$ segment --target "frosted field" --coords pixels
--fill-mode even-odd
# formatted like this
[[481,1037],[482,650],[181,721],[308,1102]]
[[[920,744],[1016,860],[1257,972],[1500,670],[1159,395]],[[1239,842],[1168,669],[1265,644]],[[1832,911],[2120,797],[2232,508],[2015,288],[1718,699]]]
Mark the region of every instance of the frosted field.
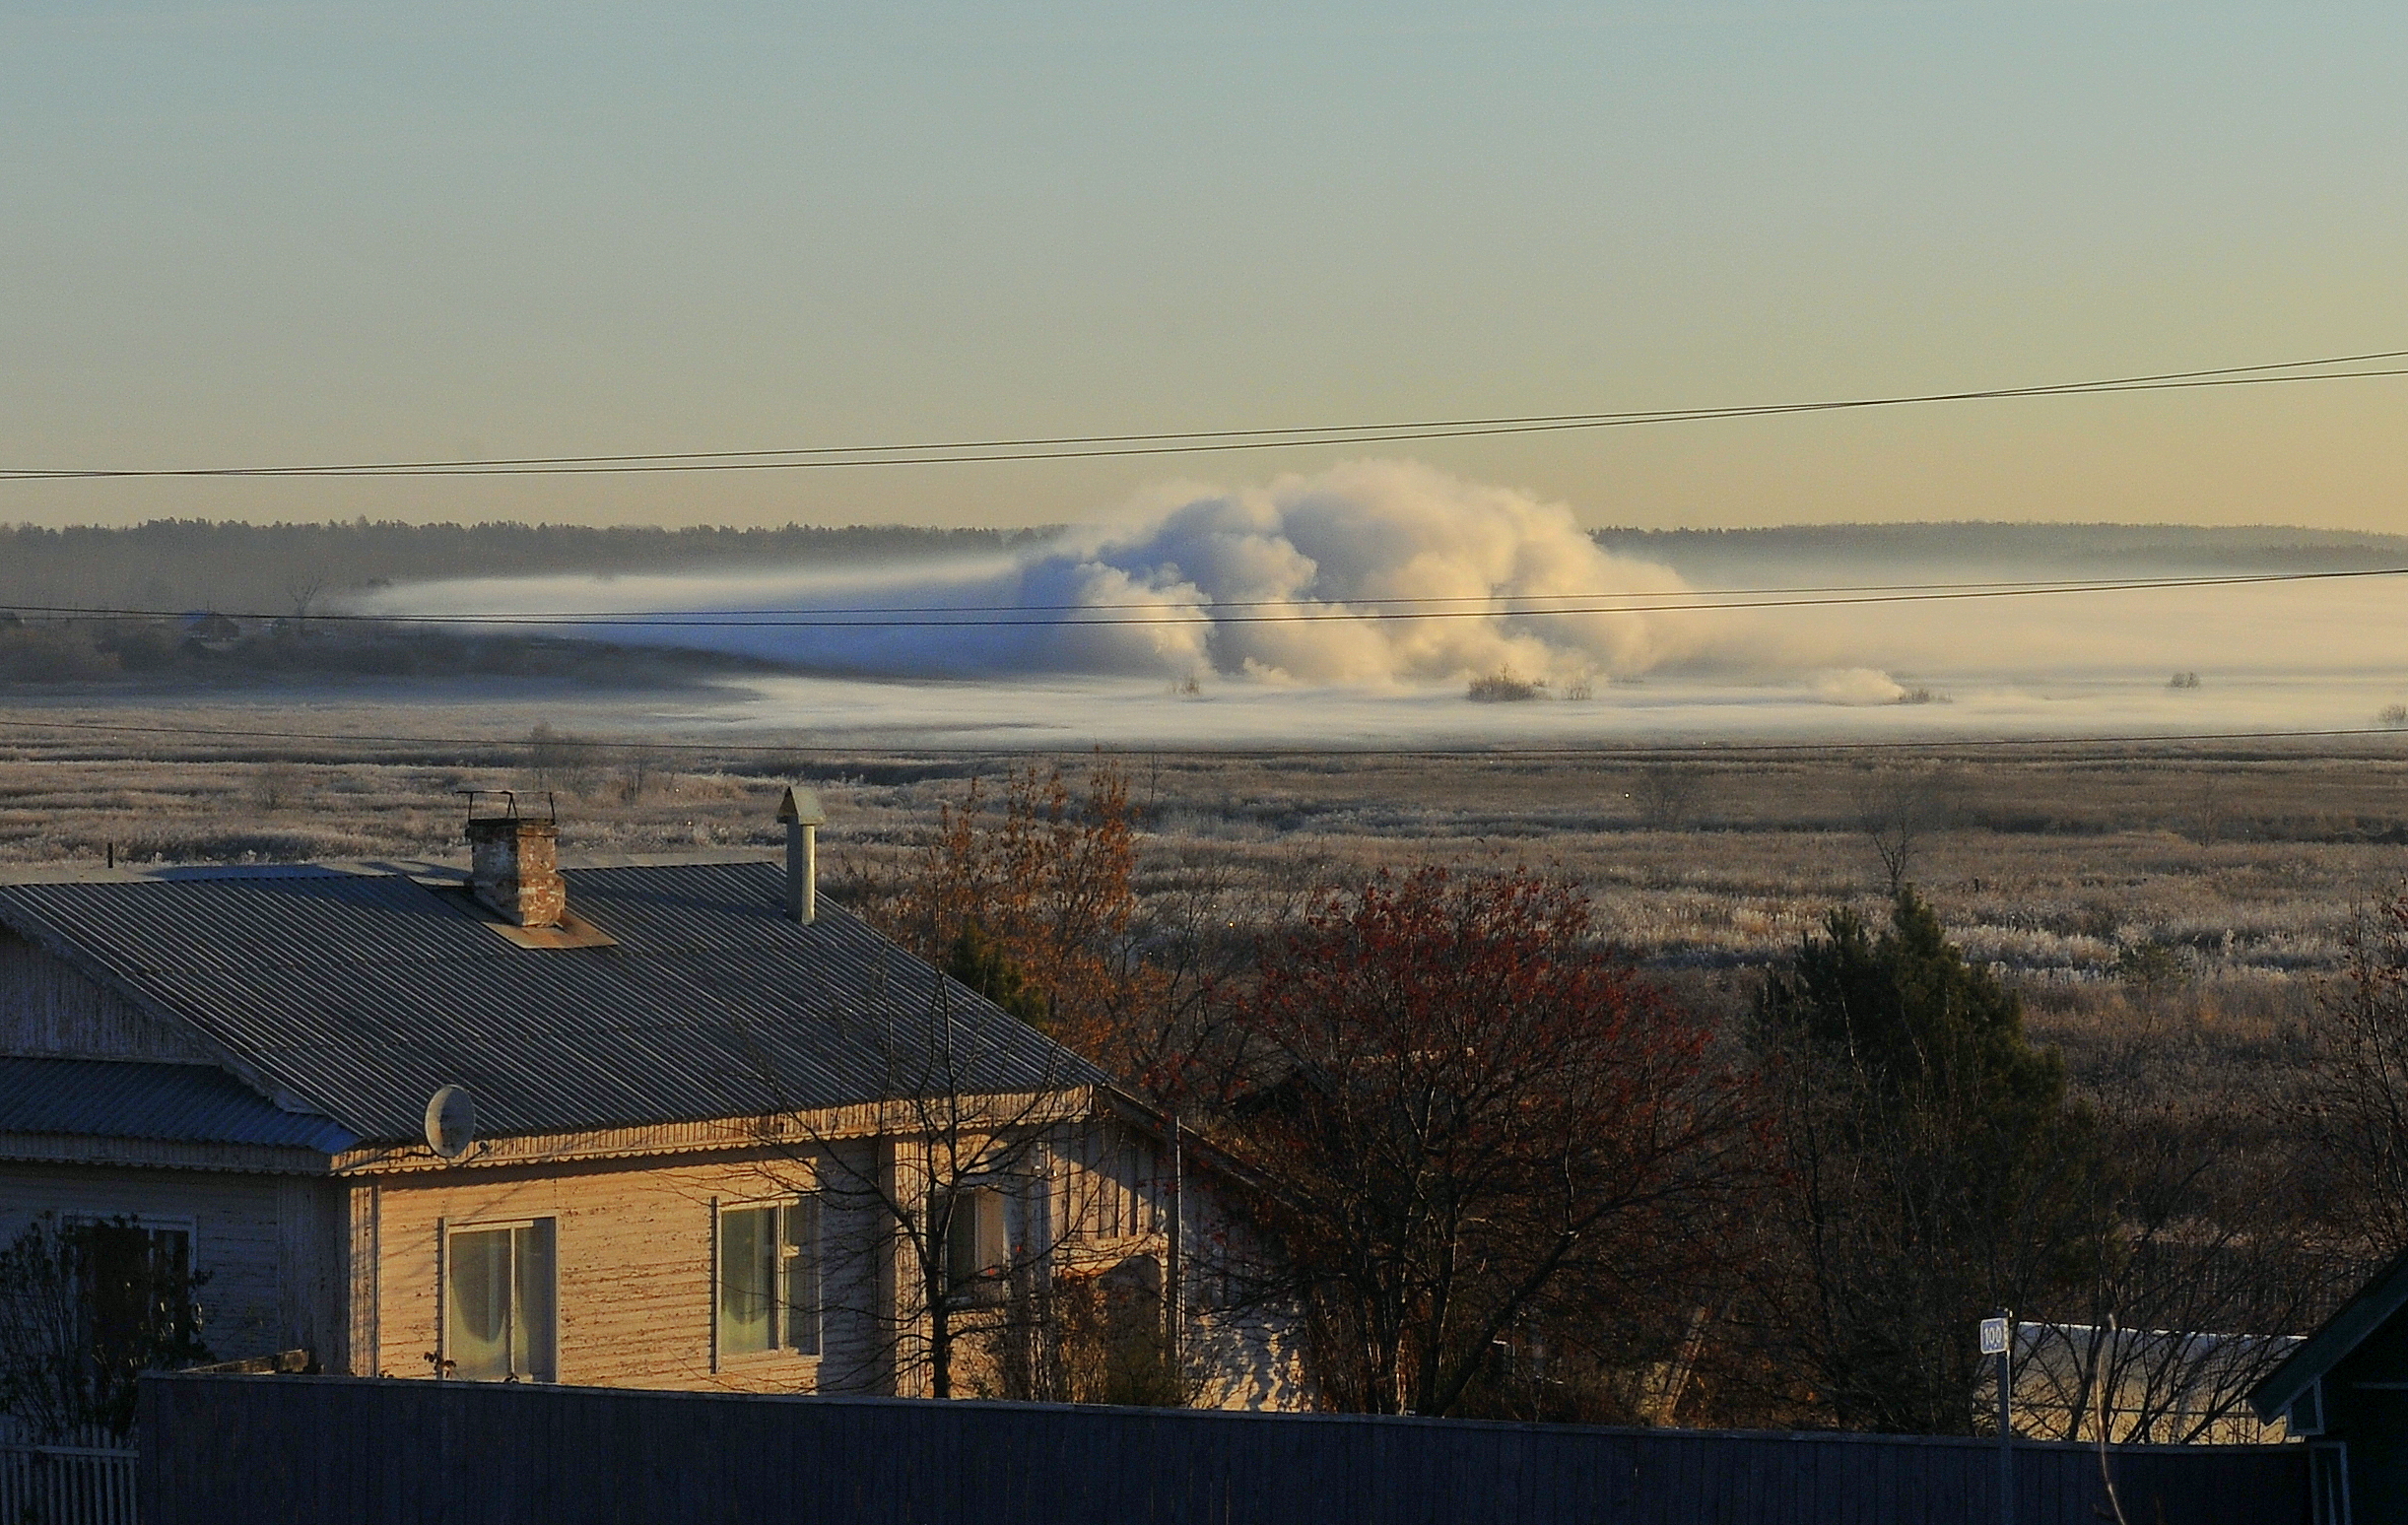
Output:
[[1907,679],[1937,696],[1930,703],[1849,701],[1849,696],[1893,679],[1870,669],[1764,681],[1659,678],[1601,686],[1590,698],[1473,703],[1460,686],[1417,690],[1310,689],[1206,680],[1192,696],[1156,681],[1088,678],[902,682],[801,677],[752,681],[703,700],[623,713],[623,722],[667,734],[735,740],[747,732],[826,746],[958,749],[1212,748],[1305,749],[1713,745],[1756,742],[1929,741],[2050,736],[2096,737],[2368,728],[2408,687],[2393,673],[2276,670],[2203,676],[2198,689],[2174,690],[2157,673],[2027,679],[1941,673]]

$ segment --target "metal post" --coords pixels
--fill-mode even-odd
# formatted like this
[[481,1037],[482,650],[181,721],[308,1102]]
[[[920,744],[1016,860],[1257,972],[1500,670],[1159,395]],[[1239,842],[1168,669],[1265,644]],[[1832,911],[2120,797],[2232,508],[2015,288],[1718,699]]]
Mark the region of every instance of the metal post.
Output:
[[[2000,1501],[2001,1525],[2015,1525],[2013,1429],[2012,1425],[2011,1349],[2002,1347],[1997,1356]],[[2010,1318],[2007,1347],[2011,1347],[2013,1325]]]
[[2015,1315],[2003,1309],[1999,1315],[1982,1320],[1979,1329],[1979,1350],[1982,1355],[1996,1357],[1997,1404],[1997,1427],[1999,1451],[1999,1518],[2003,1525],[2015,1525],[2011,1350]]
[[1184,1316],[1183,1195],[1183,1143],[1178,1115],[1173,1109],[1168,1118],[1169,1175],[1165,1288],[1166,1345],[1172,1382],[1178,1383],[1181,1376],[1181,1349]]

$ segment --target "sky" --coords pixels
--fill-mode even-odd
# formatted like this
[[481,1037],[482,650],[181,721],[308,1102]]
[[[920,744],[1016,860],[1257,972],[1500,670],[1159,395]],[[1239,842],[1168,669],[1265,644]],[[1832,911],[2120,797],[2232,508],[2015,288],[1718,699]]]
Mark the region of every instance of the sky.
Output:
[[[2408,9],[2392,4],[1736,0],[1579,4],[871,5],[226,4],[0,0],[0,468],[178,466],[813,445],[1735,404],[2039,382],[2408,348]],[[2408,530],[2408,378],[2208,393],[1997,403],[1414,446],[1437,469],[1568,504],[1582,523],[1653,526],[1968,518],[2271,523]],[[1020,524],[1091,520],[1174,477],[1245,486],[1360,453],[1327,449],[1185,459],[570,480],[0,484],[0,522],[109,523],[164,517]]]

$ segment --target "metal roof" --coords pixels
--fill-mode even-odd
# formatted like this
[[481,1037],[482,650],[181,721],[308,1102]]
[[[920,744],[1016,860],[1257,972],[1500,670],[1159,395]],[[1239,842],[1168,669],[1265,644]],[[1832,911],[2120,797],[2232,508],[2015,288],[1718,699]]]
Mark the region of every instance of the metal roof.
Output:
[[283,1110],[220,1069],[202,1065],[0,1056],[0,1133],[81,1135],[182,1142],[305,1148],[334,1155],[358,1142],[354,1134],[324,1117]]
[[567,870],[570,909],[617,941],[612,948],[531,949],[514,946],[457,884],[397,866],[330,866],[0,884],[0,921],[209,1036],[268,1083],[368,1141],[416,1139],[430,1094],[450,1083],[472,1092],[481,1134],[540,1133],[763,1114],[938,1091],[986,1094],[1101,1084],[1102,1074],[920,961],[825,897],[809,927],[782,917],[783,870],[775,863],[723,861]]

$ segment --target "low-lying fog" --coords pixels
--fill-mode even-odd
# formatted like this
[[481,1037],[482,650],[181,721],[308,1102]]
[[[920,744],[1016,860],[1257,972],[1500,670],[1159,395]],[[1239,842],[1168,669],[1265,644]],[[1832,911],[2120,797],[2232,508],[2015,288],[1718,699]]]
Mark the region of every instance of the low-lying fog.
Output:
[[[2408,696],[2408,606],[2396,577],[1804,608],[1648,608],[1758,601],[1729,591],[2064,578],[2067,555],[1936,555],[1929,544],[1688,544],[1645,558],[1602,550],[1567,506],[1399,461],[1366,461],[1242,489],[1167,485],[1115,517],[1007,558],[816,573],[456,581],[391,589],[356,604],[361,613],[450,615],[677,612],[678,623],[572,628],[597,638],[687,645],[775,659],[811,676],[747,680],[741,696],[663,718],[679,725],[803,728],[844,743],[1322,745],[2132,734],[2363,727]],[[2199,562],[2146,552],[2073,556],[2074,576],[2196,575]],[[1531,697],[1473,702],[1473,680],[1505,676],[1489,693]]]

